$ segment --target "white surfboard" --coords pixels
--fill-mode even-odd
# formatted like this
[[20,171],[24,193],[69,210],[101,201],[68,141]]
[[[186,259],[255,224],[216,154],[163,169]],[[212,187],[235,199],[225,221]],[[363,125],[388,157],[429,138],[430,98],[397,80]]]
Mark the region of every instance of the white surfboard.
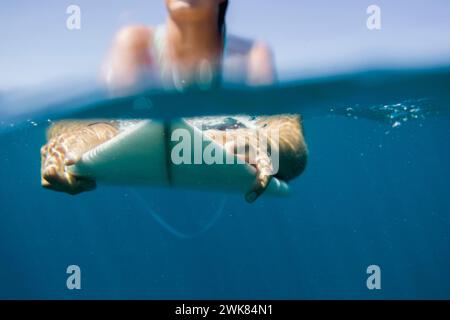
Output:
[[[120,185],[141,185],[196,189],[212,191],[238,192],[243,194],[249,190],[255,179],[255,170],[253,166],[243,163],[238,163],[236,156],[227,154],[220,145],[215,145],[216,148],[221,148],[225,157],[230,157],[234,159],[233,164],[221,163],[206,164],[203,160],[201,164],[194,164],[194,155],[190,163],[173,164],[170,152],[179,141],[171,141],[171,137],[168,137],[162,122],[150,120],[143,120],[127,127],[112,139],[85,153],[80,161],[68,169],[77,176],[92,178],[99,183],[104,183]],[[176,129],[183,129],[190,133],[192,150],[196,148],[194,144],[200,141],[202,150],[215,142],[206,137],[201,130],[182,119],[171,122],[168,132],[172,132]],[[283,181],[273,177],[265,193],[278,196],[285,196],[289,194],[289,186]]]

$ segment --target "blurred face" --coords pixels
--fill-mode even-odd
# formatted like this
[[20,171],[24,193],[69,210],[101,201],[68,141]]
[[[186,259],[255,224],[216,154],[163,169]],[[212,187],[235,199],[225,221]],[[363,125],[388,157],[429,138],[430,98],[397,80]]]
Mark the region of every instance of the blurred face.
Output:
[[174,21],[192,22],[205,20],[217,17],[220,3],[224,2],[226,0],[165,0],[166,6],[168,10],[169,14]]

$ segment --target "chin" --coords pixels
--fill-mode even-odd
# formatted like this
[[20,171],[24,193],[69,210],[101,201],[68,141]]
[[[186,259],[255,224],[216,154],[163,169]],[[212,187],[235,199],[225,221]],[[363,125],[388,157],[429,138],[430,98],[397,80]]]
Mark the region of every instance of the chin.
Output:
[[198,20],[204,17],[209,15],[212,9],[211,3],[199,0],[172,0],[165,2],[167,3],[167,7],[171,16],[177,19],[182,20]]
[[172,0],[170,1],[169,2],[168,7],[171,12],[182,10],[191,10],[195,9],[197,1],[198,0]]

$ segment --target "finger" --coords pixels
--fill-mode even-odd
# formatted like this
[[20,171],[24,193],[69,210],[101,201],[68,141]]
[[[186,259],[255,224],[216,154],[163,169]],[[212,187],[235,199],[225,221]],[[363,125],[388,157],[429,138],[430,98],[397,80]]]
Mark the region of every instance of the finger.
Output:
[[49,146],[45,145],[41,147],[40,152],[41,156],[42,156],[44,157],[47,153],[48,147]]
[[45,188],[49,188],[50,187],[50,183],[48,181],[43,178],[41,178],[41,186]]
[[47,166],[43,171],[42,177],[50,183],[55,182],[56,182],[57,172],[56,166],[52,165],[51,166]]
[[245,198],[245,199],[248,203],[252,203],[258,199],[264,192],[269,184],[272,176],[268,175],[261,175],[258,171],[257,176],[257,177],[250,191],[246,193]]
[[57,168],[55,165],[51,165],[44,169],[43,176],[43,178],[51,184],[66,184],[66,182],[63,176],[59,173]]
[[82,156],[71,153],[68,153],[66,156],[64,164],[67,166],[73,165],[82,159],[81,158],[81,157]]

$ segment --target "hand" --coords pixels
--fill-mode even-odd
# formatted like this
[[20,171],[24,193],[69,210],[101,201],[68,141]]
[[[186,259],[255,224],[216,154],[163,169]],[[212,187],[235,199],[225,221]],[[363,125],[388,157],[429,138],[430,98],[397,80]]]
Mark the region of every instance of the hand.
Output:
[[260,195],[262,195],[268,186],[273,175],[272,171],[273,171],[272,163],[267,151],[264,152],[258,148],[258,144],[244,142],[244,145],[239,147],[234,140],[225,143],[224,147],[227,152],[235,154],[239,158],[249,164],[254,166],[256,170],[256,176],[253,184],[250,189],[245,195],[245,199],[248,203],[252,203],[258,199]]
[[251,189],[247,192],[245,196],[245,200],[249,203],[253,203],[267,188],[271,180],[272,176],[272,165],[270,159],[266,154],[261,156],[257,156],[255,165],[256,171],[256,177]]
[[65,192],[74,195],[85,191],[89,191],[95,189],[96,185],[95,181],[77,177],[67,171],[67,167],[74,164],[79,161],[81,157],[81,153],[77,153],[74,149],[70,152],[68,147],[73,140],[78,138],[69,132],[55,137],[49,140],[48,143],[41,148],[41,185],[45,188],[51,189],[56,191]]

